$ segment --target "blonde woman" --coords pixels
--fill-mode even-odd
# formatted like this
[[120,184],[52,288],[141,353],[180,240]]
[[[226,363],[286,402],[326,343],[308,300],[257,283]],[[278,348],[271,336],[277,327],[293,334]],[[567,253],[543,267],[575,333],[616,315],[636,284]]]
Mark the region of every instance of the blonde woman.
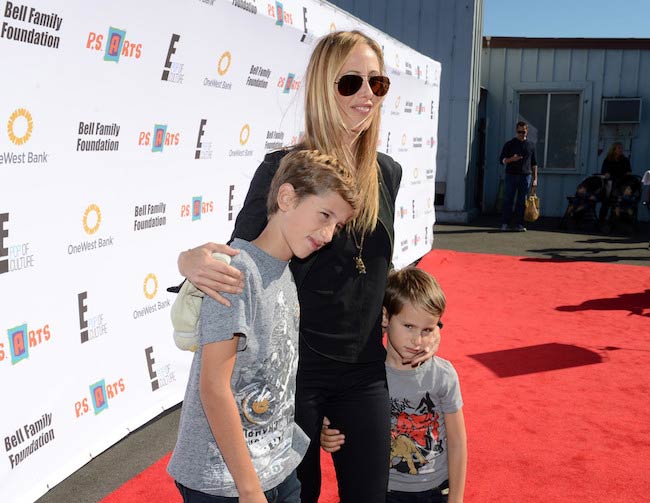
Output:
[[[384,502],[387,486],[387,466],[390,448],[390,408],[384,363],[386,355],[382,342],[382,302],[393,250],[394,236],[394,205],[402,174],[400,165],[387,155],[377,153],[381,104],[391,84],[385,73],[381,47],[373,40],[357,31],[331,33],[318,42],[310,59],[306,75],[305,134],[298,148],[318,150],[341,160],[353,168],[362,196],[360,211],[353,223],[307,260],[293,260],[291,264],[301,307],[299,357],[296,396],[296,422],[311,438],[311,446],[298,469],[302,503],[316,503],[321,490],[319,435],[324,415],[329,418],[333,428],[339,428],[346,433],[346,449],[333,454],[341,502]],[[239,271],[211,258],[211,253],[217,251],[233,255],[238,252],[225,245],[210,243],[180,254],[178,262],[180,272],[208,295],[227,305],[220,292],[240,293],[243,285]],[[233,237],[253,241],[265,226],[267,215],[265,203],[270,182],[287,150],[269,153],[256,172],[241,211],[236,220]],[[430,347],[412,348],[411,365],[430,359],[440,342],[438,329]]]

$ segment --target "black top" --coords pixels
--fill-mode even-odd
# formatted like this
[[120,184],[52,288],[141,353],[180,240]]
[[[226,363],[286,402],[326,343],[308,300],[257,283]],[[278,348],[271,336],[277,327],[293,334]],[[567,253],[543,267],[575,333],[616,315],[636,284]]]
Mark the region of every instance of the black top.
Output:
[[606,157],[603,162],[601,170],[601,174],[608,174],[613,181],[614,185],[623,178],[627,174],[632,172],[631,167],[629,159],[622,155],[619,159],[615,160],[611,160]]
[[527,140],[521,141],[517,138],[514,138],[505,143],[502,149],[499,159],[499,163],[503,163],[503,159],[511,157],[515,154],[519,154],[522,158],[516,161],[505,164],[507,174],[523,174],[527,175],[532,174],[532,166],[537,166],[534,144]]
[[[290,265],[296,282],[301,310],[300,325],[301,341],[318,353],[339,361],[351,363],[385,361],[385,350],[382,343],[381,310],[387,275],[391,264],[394,235],[393,226],[395,201],[402,174],[401,166],[387,155],[377,153],[380,169],[380,192],[379,221],[374,232],[365,235],[362,257],[367,273],[361,275],[356,269],[353,258],[358,252],[353,237],[344,231],[335,236],[330,244],[305,259],[292,259]],[[243,206],[237,217],[232,237],[253,240],[260,234],[267,221],[266,201],[272,177],[278,169],[280,160],[289,151],[285,150],[267,154],[252,180]]]

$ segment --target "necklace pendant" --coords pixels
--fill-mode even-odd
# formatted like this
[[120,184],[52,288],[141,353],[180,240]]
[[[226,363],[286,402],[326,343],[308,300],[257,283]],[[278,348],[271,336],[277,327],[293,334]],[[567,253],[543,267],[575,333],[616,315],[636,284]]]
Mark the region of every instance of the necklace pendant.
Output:
[[366,274],[366,268],[364,263],[360,255],[354,257],[355,264],[356,268],[360,275],[361,274]]

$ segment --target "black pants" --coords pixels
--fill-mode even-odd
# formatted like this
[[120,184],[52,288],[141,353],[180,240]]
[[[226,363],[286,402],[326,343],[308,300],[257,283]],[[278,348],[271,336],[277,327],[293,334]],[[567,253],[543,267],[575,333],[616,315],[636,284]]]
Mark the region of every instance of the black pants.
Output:
[[296,394],[296,422],[312,440],[309,449],[298,469],[298,474],[301,484],[301,503],[317,503],[321,484],[320,457],[320,443],[319,439],[323,415],[331,419],[331,425],[346,435],[345,443],[339,451],[333,455],[341,503],[384,503],[387,488],[390,445],[390,406],[384,361],[365,364],[348,364],[335,361],[313,352],[301,341]]

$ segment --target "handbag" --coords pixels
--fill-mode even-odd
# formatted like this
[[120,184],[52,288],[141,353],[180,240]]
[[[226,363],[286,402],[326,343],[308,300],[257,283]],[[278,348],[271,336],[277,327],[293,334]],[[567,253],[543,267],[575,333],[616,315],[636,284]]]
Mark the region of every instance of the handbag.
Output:
[[539,198],[536,194],[536,187],[532,187],[530,193],[526,198],[525,203],[524,220],[528,222],[534,222],[539,218],[540,214],[539,208],[540,206],[540,202]]

